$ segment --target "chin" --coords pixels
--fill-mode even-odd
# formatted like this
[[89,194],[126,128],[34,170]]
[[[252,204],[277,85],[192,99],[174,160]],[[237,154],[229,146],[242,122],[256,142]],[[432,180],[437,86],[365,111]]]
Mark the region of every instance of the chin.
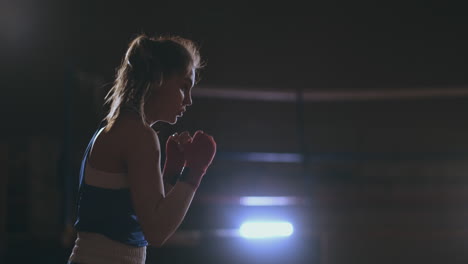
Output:
[[174,119],[170,120],[168,119],[166,122],[169,124],[173,125],[177,123],[178,119],[176,116]]
[[164,117],[164,122],[165,122],[172,125],[177,123],[177,121],[183,116],[176,114],[172,115],[167,115],[165,119]]

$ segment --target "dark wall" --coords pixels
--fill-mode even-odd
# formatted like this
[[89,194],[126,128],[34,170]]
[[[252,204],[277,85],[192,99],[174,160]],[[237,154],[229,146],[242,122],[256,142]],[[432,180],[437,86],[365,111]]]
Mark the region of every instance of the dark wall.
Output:
[[[462,8],[428,4],[416,6],[389,6],[334,4],[308,7],[294,4],[282,4],[195,2],[139,3],[77,1],[64,3],[9,3],[0,9],[1,16],[7,20],[3,27],[2,70],[2,101],[3,123],[1,131],[0,154],[2,158],[0,242],[7,263],[24,263],[36,253],[43,262],[63,263],[69,253],[73,235],[67,227],[72,220],[78,168],[84,148],[103,114],[101,105],[129,40],[138,32],[179,34],[197,41],[208,64],[202,73],[200,88],[319,92],[327,93],[372,91],[384,94],[390,91],[423,91],[433,88],[441,93],[455,87],[464,91],[466,84],[466,19],[460,13]],[[465,263],[468,259],[463,247],[468,241],[466,227],[468,128],[465,117],[468,112],[468,90],[459,96],[308,101],[304,102],[279,102],[194,96],[194,104],[176,126],[156,125],[162,143],[172,132],[202,129],[214,136],[218,144],[218,154],[206,176],[181,230],[197,230],[234,227],[239,216],[256,211],[225,203],[227,198],[248,195],[302,196],[308,203],[277,211],[295,220],[298,236],[276,249],[279,261],[289,254],[296,254],[291,263]],[[160,250],[150,249],[149,262],[169,262],[181,250],[196,261],[248,263],[247,259],[235,258],[228,253],[241,251],[254,263],[252,252],[227,239],[190,247],[169,246]],[[250,152],[293,153],[303,158],[303,162],[251,162],[234,158]],[[296,245],[296,251],[289,249],[281,253],[284,245]]]

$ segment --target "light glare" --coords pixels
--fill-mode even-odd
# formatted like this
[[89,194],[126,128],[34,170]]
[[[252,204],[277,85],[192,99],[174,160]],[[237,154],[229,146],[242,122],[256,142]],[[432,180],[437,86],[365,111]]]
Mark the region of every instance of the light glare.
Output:
[[287,237],[293,235],[293,227],[291,223],[287,222],[246,222],[241,225],[240,230],[240,235],[245,238],[264,238],[283,237]]
[[241,197],[240,200],[241,205],[248,206],[283,206],[292,205],[298,202],[292,197],[284,197],[278,196],[280,197],[266,196],[247,196],[245,197]]

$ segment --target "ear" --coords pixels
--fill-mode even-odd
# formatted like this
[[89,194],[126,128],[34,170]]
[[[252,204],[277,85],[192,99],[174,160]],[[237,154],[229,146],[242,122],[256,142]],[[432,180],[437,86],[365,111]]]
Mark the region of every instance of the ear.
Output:
[[152,78],[152,86],[155,86],[151,88],[155,89],[159,88],[163,85],[164,81],[164,77],[162,72],[154,72]]
[[149,88],[150,93],[155,92],[156,92],[160,91],[163,85],[163,81],[161,80],[157,80],[151,83],[151,85],[150,90]]

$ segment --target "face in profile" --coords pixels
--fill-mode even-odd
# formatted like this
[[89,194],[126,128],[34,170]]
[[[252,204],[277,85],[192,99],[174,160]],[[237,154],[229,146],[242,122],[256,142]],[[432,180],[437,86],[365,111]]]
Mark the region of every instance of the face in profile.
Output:
[[165,79],[161,86],[155,85],[145,104],[146,115],[152,123],[160,121],[172,124],[176,123],[178,118],[182,117],[188,106],[192,105],[191,91],[195,82],[195,71],[193,68],[188,74],[175,74]]

